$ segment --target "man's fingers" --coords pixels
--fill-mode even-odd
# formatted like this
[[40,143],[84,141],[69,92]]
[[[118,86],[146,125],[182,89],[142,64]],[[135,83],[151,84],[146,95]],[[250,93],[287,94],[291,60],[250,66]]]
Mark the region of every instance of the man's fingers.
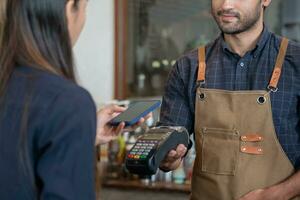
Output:
[[182,158],[185,154],[187,150],[187,148],[182,144],[181,144],[177,146],[176,150],[171,150],[168,154],[165,159],[165,162],[173,162],[177,160]]
[[179,154],[174,150],[171,150],[168,154],[165,160],[165,162],[173,162],[181,158]]
[[177,154],[181,157],[183,157],[186,153],[187,149],[183,144],[179,144],[176,149]]
[[181,161],[182,160],[180,155],[174,150],[171,150],[166,157],[161,163],[160,168],[161,166],[161,169],[169,170],[173,170],[177,168]]

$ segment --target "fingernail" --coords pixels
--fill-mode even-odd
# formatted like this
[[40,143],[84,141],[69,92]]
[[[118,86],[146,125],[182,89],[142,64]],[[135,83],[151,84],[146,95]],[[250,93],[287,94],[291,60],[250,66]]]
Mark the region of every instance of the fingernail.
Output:
[[184,147],[181,147],[180,150],[183,151],[187,148]]

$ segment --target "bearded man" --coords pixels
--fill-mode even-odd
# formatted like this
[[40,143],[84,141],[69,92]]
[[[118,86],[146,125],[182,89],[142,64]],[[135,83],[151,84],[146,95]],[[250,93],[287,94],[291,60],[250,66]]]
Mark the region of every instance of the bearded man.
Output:
[[[287,39],[271,33],[264,24],[264,11],[270,4],[272,0],[211,0],[211,12],[222,33],[215,41],[183,56],[176,63],[171,71],[167,82],[161,110],[160,125],[178,125],[185,126],[194,137],[196,153],[192,181],[191,200],[279,200],[300,199],[300,98],[300,45]],[[174,150],[170,151],[159,167],[165,171],[174,170],[179,166],[187,150],[186,146],[180,145]]]

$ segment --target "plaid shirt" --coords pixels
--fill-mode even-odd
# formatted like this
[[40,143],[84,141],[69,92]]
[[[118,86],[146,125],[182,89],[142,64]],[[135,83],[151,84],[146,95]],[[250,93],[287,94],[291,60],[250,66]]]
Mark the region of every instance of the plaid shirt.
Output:
[[[223,39],[222,35],[213,42],[206,46],[206,61],[207,65],[206,74],[206,82],[205,87],[210,88],[230,90],[265,90],[269,83],[275,64],[280,45],[281,38],[270,32],[265,27],[256,46],[253,50],[248,52],[242,57],[232,52]],[[275,128],[279,141],[288,157],[297,170],[300,168],[300,74],[300,44],[290,41],[285,59],[282,74],[278,86],[278,91],[271,94],[272,111]],[[171,71],[167,82],[163,99],[159,124],[168,125],[178,125],[185,126],[191,134],[194,132],[195,99],[196,89],[196,83],[198,68],[198,50],[194,50],[179,59]]]

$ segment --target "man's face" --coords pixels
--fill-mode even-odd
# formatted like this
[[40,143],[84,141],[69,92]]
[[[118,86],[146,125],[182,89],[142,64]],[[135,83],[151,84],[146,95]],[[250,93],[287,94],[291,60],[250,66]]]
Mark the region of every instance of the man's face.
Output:
[[263,10],[263,5],[261,0],[212,0],[211,9],[212,14],[216,21],[221,31],[227,34],[237,34],[248,30],[258,23]]

